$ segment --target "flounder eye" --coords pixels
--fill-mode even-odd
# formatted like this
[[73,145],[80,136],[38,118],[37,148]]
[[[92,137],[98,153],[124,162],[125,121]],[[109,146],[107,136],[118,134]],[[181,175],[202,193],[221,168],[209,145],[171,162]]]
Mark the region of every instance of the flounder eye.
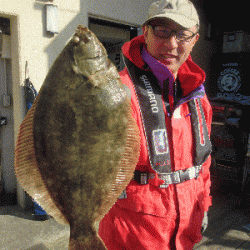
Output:
[[72,39],[73,42],[77,44],[78,43],[80,42],[80,38],[76,35],[74,35]]

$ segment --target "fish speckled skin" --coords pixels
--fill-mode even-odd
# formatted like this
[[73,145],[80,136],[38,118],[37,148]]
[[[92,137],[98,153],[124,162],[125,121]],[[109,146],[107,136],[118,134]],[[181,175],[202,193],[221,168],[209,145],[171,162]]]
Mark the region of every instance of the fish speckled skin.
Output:
[[[27,179],[29,172],[35,172],[36,177],[44,184],[44,190],[49,193],[38,201],[45,209],[51,209],[46,204],[46,199],[51,199],[55,206],[61,213],[61,218],[70,224],[70,238],[69,249],[107,249],[96,233],[95,225],[113,205],[132,177],[139,153],[139,133],[136,124],[131,115],[130,100],[127,96],[115,66],[108,60],[106,50],[93,33],[83,26],[79,26],[75,34],[58,57],[49,72],[30,113],[26,117],[31,117],[33,125],[33,134],[36,168],[30,163],[28,167],[20,160],[23,140],[21,134],[16,151],[16,173],[25,190],[34,196],[34,191],[29,187],[38,185]],[[27,162],[33,157],[32,153],[27,153]],[[19,134],[27,127],[22,126]]]

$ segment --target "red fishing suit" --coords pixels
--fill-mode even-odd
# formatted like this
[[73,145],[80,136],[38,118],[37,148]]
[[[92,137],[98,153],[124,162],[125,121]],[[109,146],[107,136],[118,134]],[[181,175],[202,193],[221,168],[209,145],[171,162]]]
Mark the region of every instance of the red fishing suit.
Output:
[[[122,82],[130,88],[133,116],[137,123],[140,131],[141,145],[139,158],[135,172],[140,173],[140,177],[147,175],[147,180],[139,181],[135,178],[131,180],[123,194],[99,224],[99,234],[108,249],[117,250],[121,249],[132,250],[168,250],[189,250],[193,249],[194,244],[202,240],[201,227],[204,214],[211,204],[210,189],[210,149],[201,149],[203,156],[194,153],[197,141],[195,141],[190,112],[190,100],[196,102],[200,101],[201,106],[197,105],[197,113],[200,121],[202,111],[206,125],[201,123],[196,130],[200,135],[201,145],[204,131],[210,134],[212,114],[211,106],[205,94],[203,85],[205,78],[205,73],[189,57],[178,71],[178,79],[181,90],[181,95],[177,102],[170,95],[169,97],[170,111],[163,105],[171,159],[171,172],[179,173],[192,168],[199,157],[205,159],[198,159],[202,166],[196,178],[190,178],[179,183],[174,183],[161,187],[163,182],[150,163],[150,159],[147,140],[137,93],[127,68],[120,72]],[[125,58],[136,67],[146,73],[153,71],[142,58],[142,50],[145,45],[144,36],[139,36],[124,45],[122,49]],[[163,65],[166,78],[175,80],[172,73]]]

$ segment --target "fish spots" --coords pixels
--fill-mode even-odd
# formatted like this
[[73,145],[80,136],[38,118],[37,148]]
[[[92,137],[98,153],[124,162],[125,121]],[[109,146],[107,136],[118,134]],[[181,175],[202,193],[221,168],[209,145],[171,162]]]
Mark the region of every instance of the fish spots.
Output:
[[71,144],[73,139],[72,135],[76,129],[76,124],[75,115],[72,108],[66,103],[63,102],[55,107],[53,116],[54,116],[55,121],[54,121],[57,127],[58,134],[57,137],[60,142],[61,143],[65,146],[66,145]]

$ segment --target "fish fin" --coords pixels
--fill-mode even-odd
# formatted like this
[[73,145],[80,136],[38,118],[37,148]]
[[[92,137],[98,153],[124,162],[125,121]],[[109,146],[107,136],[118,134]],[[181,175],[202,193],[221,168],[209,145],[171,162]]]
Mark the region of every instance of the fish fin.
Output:
[[101,238],[96,234],[92,236],[89,238],[82,239],[84,240],[77,238],[79,239],[74,239],[70,237],[69,242],[69,250],[107,250],[106,246],[105,245]]
[[41,175],[35,155],[34,141],[33,134],[33,122],[34,114],[38,96],[32,106],[29,110],[25,118],[20,127],[19,133],[15,150],[15,172],[18,180],[20,184],[27,193],[49,214],[57,221],[62,224],[68,224],[68,222],[64,215],[61,212],[51,197],[50,193],[49,193]]

